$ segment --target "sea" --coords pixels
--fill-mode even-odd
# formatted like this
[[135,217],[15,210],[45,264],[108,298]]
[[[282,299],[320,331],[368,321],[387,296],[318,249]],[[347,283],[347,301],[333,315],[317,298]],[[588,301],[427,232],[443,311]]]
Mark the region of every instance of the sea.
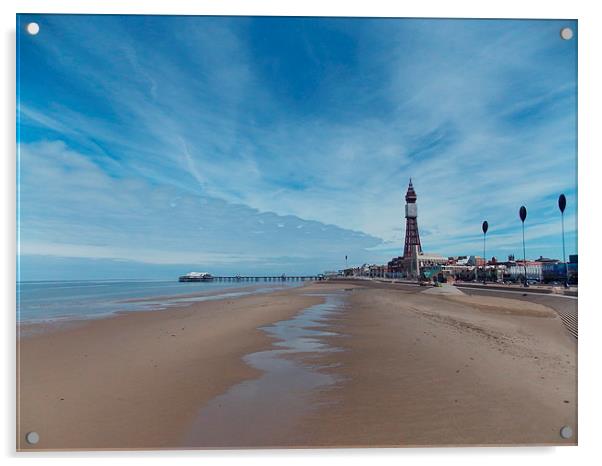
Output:
[[172,280],[112,280],[74,281],[25,281],[17,283],[17,322],[22,324],[51,322],[65,320],[100,318],[119,312],[132,311],[162,310],[173,306],[202,301],[226,299],[267,292],[300,285],[300,282],[180,282]]

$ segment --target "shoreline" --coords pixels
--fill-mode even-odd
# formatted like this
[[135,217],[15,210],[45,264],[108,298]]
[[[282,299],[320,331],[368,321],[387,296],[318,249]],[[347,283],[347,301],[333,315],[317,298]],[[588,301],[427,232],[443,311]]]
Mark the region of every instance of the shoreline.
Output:
[[157,300],[174,300],[201,297],[207,297],[218,296],[231,293],[238,293],[249,290],[265,290],[265,292],[270,292],[298,288],[311,284],[311,282],[292,282],[288,284],[282,284],[282,282],[264,282],[262,285],[251,281],[247,286],[243,285],[236,287],[226,287],[215,290],[209,290],[204,292],[200,292],[172,295],[162,295],[140,298],[131,298],[118,301],[116,302],[121,303],[151,302]]
[[[261,372],[247,365],[243,360],[244,355],[271,348],[273,340],[259,328],[294,316],[307,307],[322,302],[321,298],[304,294],[313,286],[309,286],[225,300],[207,301],[161,311],[141,311],[125,313],[108,318],[85,321],[84,325],[66,328],[33,336],[20,341],[17,350],[18,375],[17,438],[18,450],[135,449],[172,448],[180,444],[200,407],[232,386],[243,381],[259,377]],[[30,431],[39,432],[41,441],[33,447],[24,442],[24,434]]]
[[163,311],[190,306],[198,302],[215,301],[230,299],[237,299],[247,296],[251,296],[297,288],[302,288],[310,283],[274,287],[274,283],[270,287],[253,284],[237,287],[227,287],[216,290],[198,291],[200,292],[172,295],[160,295],[142,298],[132,298],[114,301],[115,304],[144,303],[150,303],[149,308],[129,309],[118,309],[101,313],[85,315],[73,314],[44,318],[17,321],[17,341],[32,336],[52,331],[56,331],[66,327],[80,326],[90,321],[113,318],[120,315],[132,313]]

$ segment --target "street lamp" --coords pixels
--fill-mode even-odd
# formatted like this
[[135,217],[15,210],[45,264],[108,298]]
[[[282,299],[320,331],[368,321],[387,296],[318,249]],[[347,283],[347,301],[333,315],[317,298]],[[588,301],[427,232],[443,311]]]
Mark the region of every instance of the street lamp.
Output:
[[483,258],[485,262],[484,261],[483,272],[484,270],[483,277],[483,284],[486,284],[486,262],[487,264],[486,257],[486,234],[488,230],[488,223],[489,222],[485,221],[482,223],[483,239]]
[[558,205],[561,213],[562,235],[563,262],[565,267],[565,280],[564,284],[565,288],[569,288],[568,277],[568,265],[566,261],[565,246],[564,222],[564,211],[566,207],[566,198],[564,194],[560,194],[558,201]]
[[524,275],[524,286],[527,287],[529,286],[527,280],[526,254],[525,244],[524,225],[525,220],[527,216],[527,211],[525,206],[521,206],[519,212],[519,216],[521,220],[522,224],[522,233],[523,253]]

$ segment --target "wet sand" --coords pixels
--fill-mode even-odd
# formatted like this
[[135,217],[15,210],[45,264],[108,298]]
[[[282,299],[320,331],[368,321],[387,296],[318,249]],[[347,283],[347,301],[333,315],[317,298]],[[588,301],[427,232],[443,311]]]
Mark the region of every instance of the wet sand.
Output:
[[[324,301],[319,297],[305,295],[305,290],[311,290],[311,286],[218,301],[205,301],[167,310],[127,313],[108,318],[80,322],[22,339],[18,347],[18,369],[17,444],[19,449],[135,449],[182,447],[182,440],[187,434],[201,407],[239,382],[259,377],[262,372],[246,364],[242,358],[247,354],[270,348],[272,339],[258,327],[290,318],[306,308]],[[28,431],[38,432],[41,440],[34,447],[22,440]]]
[[[320,283],[268,294],[197,303],[162,311],[129,313],[23,339],[20,349],[20,440],[30,429],[40,433],[39,449],[104,449],[134,448],[380,446],[530,444],[576,444],[576,342],[553,310],[543,305],[511,299],[425,293],[418,286],[407,291],[369,284]],[[572,426],[575,437],[563,441],[558,433],[562,425]],[[32,448],[19,440],[20,449]]]
[[339,349],[320,341],[322,337],[338,335],[325,329],[325,321],[341,312],[342,294],[338,291],[325,291],[316,296],[324,298],[324,302],[309,307],[291,318],[261,328],[275,340],[272,348],[246,355],[243,360],[249,365],[264,372],[260,377],[236,385],[201,408],[196,419],[183,443],[186,447],[239,447],[295,445],[295,433],[297,425],[304,416],[324,407],[311,399],[313,393],[331,386],[337,382],[337,376],[318,370],[327,366],[303,363],[294,357],[335,352]]

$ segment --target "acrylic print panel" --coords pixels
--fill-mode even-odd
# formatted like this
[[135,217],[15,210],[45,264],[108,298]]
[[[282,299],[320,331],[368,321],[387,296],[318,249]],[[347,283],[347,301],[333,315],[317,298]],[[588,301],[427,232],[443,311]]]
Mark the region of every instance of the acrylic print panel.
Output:
[[41,15],[17,16],[18,124],[18,392],[17,447],[21,450],[488,445],[573,445],[577,443],[577,198],[576,165],[577,22],[573,20],[507,20]]

